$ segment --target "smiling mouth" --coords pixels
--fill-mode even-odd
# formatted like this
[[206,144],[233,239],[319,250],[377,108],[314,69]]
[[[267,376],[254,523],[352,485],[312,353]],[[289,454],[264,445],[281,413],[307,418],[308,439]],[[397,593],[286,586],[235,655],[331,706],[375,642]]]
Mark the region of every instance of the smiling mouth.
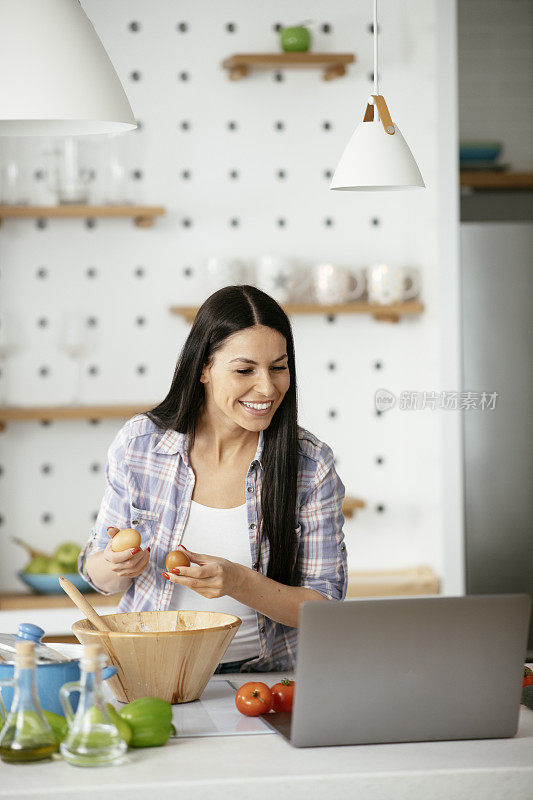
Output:
[[257,413],[261,413],[266,414],[272,407],[274,401],[270,401],[265,403],[255,403],[251,402],[239,401],[239,403],[245,407],[249,411]]

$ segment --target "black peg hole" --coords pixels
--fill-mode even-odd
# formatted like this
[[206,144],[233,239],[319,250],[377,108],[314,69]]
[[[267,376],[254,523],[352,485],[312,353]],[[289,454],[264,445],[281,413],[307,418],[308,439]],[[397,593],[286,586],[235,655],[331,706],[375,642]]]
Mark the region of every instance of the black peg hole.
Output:
[[324,178],[328,180],[332,179],[333,171],[328,169],[324,171]]
[[98,516],[98,512],[97,511],[93,511],[91,515],[91,518],[94,523],[96,521]]
[[231,33],[235,33],[237,29],[237,25],[232,22],[230,22],[225,25],[226,32]]
[[322,124],[323,129],[327,131],[331,130],[332,128],[333,127],[331,122],[329,121],[324,121]]
[[284,79],[284,74],[281,72],[278,71],[274,73],[273,77],[274,81],[278,82],[282,82]]
[[331,227],[335,224],[334,223],[333,219],[328,217],[324,221],[324,225],[327,227]]
[[90,425],[95,426],[99,425],[101,421],[100,419],[90,419],[89,422]]
[[47,318],[43,317],[42,317],[38,319],[37,324],[39,327],[44,328],[48,326],[48,322]]
[[137,169],[132,172],[132,178],[135,180],[140,180],[143,178],[143,174],[142,170],[138,169]]
[[238,218],[231,218],[229,223],[231,227],[235,227],[234,228],[239,226],[240,222]]
[[285,125],[283,121],[279,121],[279,120],[275,122],[274,126],[277,131],[282,131],[285,129]]
[[179,125],[180,129],[184,131],[188,131],[191,129],[191,125],[190,121],[186,120],[182,120]]
[[331,33],[332,31],[332,25],[329,23],[324,23],[323,25],[322,23],[321,29],[322,33],[327,34]]
[[142,121],[138,120],[136,120],[136,126],[137,126],[134,130],[138,132],[144,129],[144,124]]
[[275,23],[273,26],[273,31],[277,33],[281,32],[282,28],[283,30],[283,25],[280,23]]
[[49,276],[48,275],[48,271],[45,267],[41,267],[36,271],[36,276],[40,279],[44,279]]
[[52,424],[52,420],[40,420],[40,425],[44,427],[50,426]]
[[47,475],[51,473],[53,468],[51,464],[47,463],[41,466],[41,471],[42,473]]
[[283,180],[286,179],[287,175],[286,171],[283,169],[281,169],[277,171],[276,175],[279,180]]
[[100,472],[101,468],[101,465],[97,462],[95,462],[91,464],[90,467],[91,472],[96,473]]
[[371,219],[371,224],[374,226],[379,226],[380,222],[380,219],[376,217],[375,217]]
[[336,315],[332,314],[328,315],[327,314],[327,319],[328,323],[334,323],[336,319]]
[[190,179],[192,174],[190,170],[186,169],[187,170],[182,170],[181,174],[180,172],[180,177],[184,180],[188,180]]
[[189,277],[191,277],[193,274],[193,269],[190,267],[185,267],[183,270],[183,272],[184,276]]
[[232,131],[233,131],[237,130],[238,126],[238,124],[236,121],[232,120],[229,120],[227,124],[227,128]]
[[97,270],[96,268],[91,266],[86,269],[86,277],[90,279],[95,278],[97,275]]
[[53,515],[49,512],[45,512],[41,517],[41,521],[45,524],[49,524],[53,519]]
[[235,180],[239,178],[239,174],[238,170],[234,169],[231,169],[229,173],[229,177],[231,180]]
[[132,72],[131,71],[130,76],[131,80],[137,82],[141,80],[141,73],[138,71],[136,70]]
[[49,377],[50,373],[50,368],[47,366],[44,366],[40,367],[38,372],[40,377]]
[[43,180],[46,176],[46,172],[41,169],[39,169],[34,172],[34,179],[38,181],[39,181]]
[[385,506],[381,504],[378,504],[376,507],[376,511],[379,513],[383,513],[385,510]]
[[192,220],[189,218],[184,218],[182,221],[182,226],[186,228],[190,228],[192,225]]
[[138,266],[140,267],[136,267],[134,273],[135,277],[140,278],[146,277],[145,276],[145,268]]
[[375,413],[376,413],[376,416],[380,416],[384,413],[382,411],[377,409]]
[[187,23],[185,22],[179,22],[176,27],[178,32],[183,33],[188,32],[189,28]]
[[277,226],[281,228],[286,227],[286,220],[283,218],[278,218],[277,221]]
[[88,328],[89,327],[95,327],[98,325],[98,321],[96,317],[92,316],[88,317],[86,323]]
[[133,32],[138,32],[141,28],[141,27],[140,23],[136,21],[132,21],[129,25],[129,30]]
[[328,413],[330,418],[336,418],[337,416],[337,410],[333,409],[330,409]]
[[136,325],[141,327],[145,325],[146,323],[146,318],[141,316],[139,317],[137,317],[135,321]]
[[147,369],[146,365],[138,365],[136,370],[139,375],[143,375],[146,374],[147,370]]
[[188,72],[187,71],[183,71],[179,73],[179,80],[183,81],[181,82],[185,82],[189,81],[190,76]]
[[92,229],[94,229],[96,226],[96,220],[93,218],[88,218],[85,223],[87,228]]
[[382,369],[383,364],[382,363],[381,361],[375,361],[373,367],[374,365],[374,369],[378,370]]
[[336,370],[337,366],[335,362],[329,362],[328,365],[328,370],[332,371]]
[[384,459],[382,456],[378,456],[377,458],[376,456],[376,464],[381,465],[384,463]]
[[87,370],[87,373],[92,377],[93,377],[99,374],[99,370],[98,366],[94,365],[90,365]]
[[38,218],[36,222],[36,227],[40,229],[45,229],[48,225],[48,220],[44,218]]

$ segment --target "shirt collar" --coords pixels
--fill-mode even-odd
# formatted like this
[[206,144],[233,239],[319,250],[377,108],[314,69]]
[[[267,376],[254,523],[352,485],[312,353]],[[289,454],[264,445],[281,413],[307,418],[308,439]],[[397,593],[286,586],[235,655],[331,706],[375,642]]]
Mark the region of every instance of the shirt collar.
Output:
[[[188,434],[176,431],[168,428],[158,443],[154,448],[154,452],[169,455],[174,455],[179,452],[187,464],[189,463],[188,456],[189,442],[189,438]],[[261,459],[264,443],[264,433],[262,429],[259,434],[259,438],[254,460],[262,467]]]

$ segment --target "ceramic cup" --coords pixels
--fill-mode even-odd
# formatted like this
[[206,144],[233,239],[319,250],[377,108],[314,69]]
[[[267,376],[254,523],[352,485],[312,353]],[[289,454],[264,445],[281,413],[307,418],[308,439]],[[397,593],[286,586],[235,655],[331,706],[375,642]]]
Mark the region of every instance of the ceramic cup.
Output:
[[293,263],[288,259],[276,256],[268,255],[261,256],[257,263],[257,283],[258,287],[275,299],[279,303],[286,303],[291,299],[295,283],[295,272]]
[[212,293],[220,289],[230,285],[236,285],[245,283],[247,278],[247,271],[246,266],[240,259],[212,256],[206,260],[206,267],[209,290]]
[[314,297],[319,304],[334,304],[348,302],[358,299],[362,294],[365,288],[365,275],[363,269],[351,270],[329,263],[316,265],[311,272],[311,279]]
[[419,269],[407,267],[394,267],[384,264],[377,264],[367,268],[368,298],[370,303],[381,304],[387,304],[404,301],[413,298],[421,291],[421,279]]

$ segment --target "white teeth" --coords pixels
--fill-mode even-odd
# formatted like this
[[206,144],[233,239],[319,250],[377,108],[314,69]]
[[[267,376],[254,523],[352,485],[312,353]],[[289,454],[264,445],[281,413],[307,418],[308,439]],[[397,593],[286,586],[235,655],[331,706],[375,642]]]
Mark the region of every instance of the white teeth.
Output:
[[244,406],[257,410],[265,410],[269,408],[272,404],[271,402],[267,403],[246,403],[248,402],[241,401]]

